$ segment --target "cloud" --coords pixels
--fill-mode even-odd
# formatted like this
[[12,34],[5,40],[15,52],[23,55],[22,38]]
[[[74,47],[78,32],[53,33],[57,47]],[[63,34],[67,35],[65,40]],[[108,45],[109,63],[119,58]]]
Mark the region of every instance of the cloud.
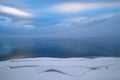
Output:
[[24,25],[25,28],[30,29],[34,29],[36,27],[32,25]]
[[58,24],[54,24],[53,27],[68,27],[72,26],[76,27],[76,25],[80,27],[90,26],[87,24],[92,24],[98,22],[104,21],[107,20],[112,17],[119,14],[115,13],[112,13],[114,14],[108,14],[99,16],[91,17],[84,17],[80,16],[72,18],[64,19],[59,23]]
[[21,21],[23,20],[17,21],[13,21],[11,18],[0,16],[0,26],[4,27],[8,27],[12,29],[13,28],[20,28],[27,29],[31,29],[35,28],[35,26],[30,24],[30,22],[26,20]]
[[72,2],[70,3],[65,3],[56,5],[51,7],[50,10],[55,11],[53,12],[58,12],[69,13],[73,13],[78,12],[89,9],[102,8],[116,7],[118,7],[120,4],[120,2],[111,2],[101,3],[103,2],[95,3],[82,3],[76,2]]
[[27,12],[14,8],[0,5],[0,14],[1,14],[0,18],[0,22],[1,26],[13,28],[17,28],[17,27],[25,29],[33,29],[34,27],[35,26],[31,25],[31,21],[28,19],[32,18],[32,15]]
[[[30,35],[37,36],[41,36],[45,37],[43,36],[52,37],[50,36],[59,37],[90,37],[94,36],[99,37],[109,36],[107,37],[112,36],[120,36],[120,26],[119,28],[120,22],[119,24],[120,18],[120,14],[108,14],[106,15],[94,17],[77,17],[73,18],[65,19],[61,22],[55,25],[49,25],[49,27],[45,26],[46,27],[38,27],[33,29],[32,27],[32,30],[28,24],[29,27],[25,27],[28,25],[19,25],[18,27],[18,23],[15,28],[12,25],[10,26],[14,28],[7,27],[9,28],[5,28],[5,30],[7,30],[6,34],[9,35],[28,35],[32,36]],[[14,34],[11,34],[11,32],[14,32]],[[14,24],[13,24],[14,26],[16,25]],[[2,25],[1,23],[0,25]],[[2,31],[4,31],[3,29]]]
[[108,14],[110,15],[106,15],[95,17],[87,17],[83,18],[85,17],[81,18],[83,17],[80,18],[80,17],[70,19],[62,20],[64,21],[58,24],[52,26],[54,27],[48,27],[48,29],[46,27],[46,32],[44,29],[44,32],[48,33],[47,32],[49,28],[49,31],[52,31],[48,34],[53,33],[55,34],[53,35],[58,35],[70,37],[71,36],[87,37],[91,37],[94,36],[98,37],[107,36],[105,37],[109,36],[107,37],[111,36],[113,37],[120,36],[120,32],[119,31],[120,29],[119,24],[120,26],[119,20],[120,22],[120,14]]
[[30,17],[32,15],[28,13],[18,9],[14,8],[1,5],[0,6],[0,13],[6,14],[19,17]]
[[0,16],[0,23],[1,23],[12,21],[10,19],[6,17]]
[[61,12],[75,12],[80,10],[84,8],[84,6],[78,3],[63,3],[65,4],[61,4],[59,5],[53,6],[53,10]]

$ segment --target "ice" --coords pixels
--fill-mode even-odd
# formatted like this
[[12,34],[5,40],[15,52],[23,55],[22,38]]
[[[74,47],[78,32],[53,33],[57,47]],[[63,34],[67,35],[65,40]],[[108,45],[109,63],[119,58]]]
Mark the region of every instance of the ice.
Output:
[[5,61],[1,61],[0,64],[0,80],[120,80],[120,75],[119,77],[120,71],[120,58],[110,57],[105,57],[103,58],[96,58],[92,59],[86,58],[32,58],[20,59],[16,59]]

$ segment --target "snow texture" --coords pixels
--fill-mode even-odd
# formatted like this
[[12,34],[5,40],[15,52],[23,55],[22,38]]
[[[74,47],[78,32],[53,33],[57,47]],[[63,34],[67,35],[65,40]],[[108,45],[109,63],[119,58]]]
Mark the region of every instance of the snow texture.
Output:
[[0,80],[120,80],[120,58],[117,58],[107,57],[105,58],[96,58],[92,59],[82,58],[47,58],[32,58],[20,59],[16,59],[5,61],[1,61],[0,64]]

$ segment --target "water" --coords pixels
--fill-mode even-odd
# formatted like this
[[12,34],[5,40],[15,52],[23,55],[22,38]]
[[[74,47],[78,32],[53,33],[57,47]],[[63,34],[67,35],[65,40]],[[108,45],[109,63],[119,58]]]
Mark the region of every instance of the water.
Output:
[[120,55],[120,38],[31,38],[33,37],[25,38],[21,38],[15,37],[17,38],[12,38],[8,37],[10,38],[0,38],[0,60],[5,60],[17,58],[24,58],[31,57],[29,58],[38,57],[53,57],[62,58],[79,57],[119,57]]

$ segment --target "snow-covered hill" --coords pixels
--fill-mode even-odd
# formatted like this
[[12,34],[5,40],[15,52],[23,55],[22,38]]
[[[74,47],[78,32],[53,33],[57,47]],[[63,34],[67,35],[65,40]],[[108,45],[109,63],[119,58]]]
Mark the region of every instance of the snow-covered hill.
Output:
[[50,58],[34,58],[10,60],[6,61],[1,61],[0,64],[0,80],[120,80],[120,58],[114,58],[109,57],[105,58],[97,58],[93,59],[81,58],[70,58],[66,59]]

